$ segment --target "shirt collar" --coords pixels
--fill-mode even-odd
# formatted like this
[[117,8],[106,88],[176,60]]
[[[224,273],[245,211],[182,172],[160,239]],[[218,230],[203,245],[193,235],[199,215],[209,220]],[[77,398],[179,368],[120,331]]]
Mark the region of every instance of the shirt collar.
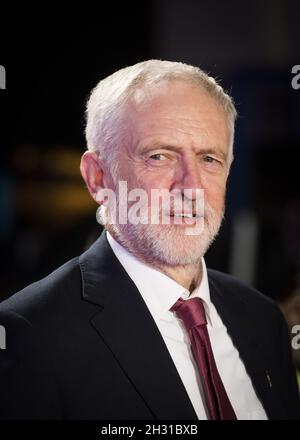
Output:
[[202,278],[198,286],[191,293],[181,285],[160,271],[144,263],[129,252],[112,237],[110,233],[106,230],[107,240],[114,253],[138,289],[154,319],[156,320],[165,319],[172,319],[173,314],[170,309],[180,297],[184,299],[188,299],[196,297],[200,297],[203,301],[209,323],[212,325],[212,321],[210,313],[211,303],[206,265],[203,256],[201,260],[202,264]]

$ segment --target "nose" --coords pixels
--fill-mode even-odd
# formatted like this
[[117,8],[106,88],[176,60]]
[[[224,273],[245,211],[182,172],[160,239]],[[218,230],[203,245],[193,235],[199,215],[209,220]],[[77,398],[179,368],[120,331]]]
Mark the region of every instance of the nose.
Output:
[[190,190],[185,192],[186,197],[192,200],[195,200],[197,196],[196,189],[204,189],[203,182],[203,177],[200,168],[197,163],[197,157],[192,157],[186,158],[181,161],[176,171],[172,187],[172,190],[176,189],[176,191],[181,190],[183,195],[183,190]]

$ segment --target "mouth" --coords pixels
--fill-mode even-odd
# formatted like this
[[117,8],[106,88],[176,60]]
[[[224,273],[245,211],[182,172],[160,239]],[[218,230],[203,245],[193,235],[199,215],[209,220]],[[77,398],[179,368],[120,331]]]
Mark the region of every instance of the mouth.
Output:
[[197,217],[195,213],[172,213],[171,212],[170,217],[183,218],[195,218]]
[[197,215],[196,212],[190,212],[186,213],[178,212],[171,212],[170,214],[166,214],[171,220],[171,224],[174,224],[180,226],[189,226],[197,224],[200,220],[204,219],[202,215]]

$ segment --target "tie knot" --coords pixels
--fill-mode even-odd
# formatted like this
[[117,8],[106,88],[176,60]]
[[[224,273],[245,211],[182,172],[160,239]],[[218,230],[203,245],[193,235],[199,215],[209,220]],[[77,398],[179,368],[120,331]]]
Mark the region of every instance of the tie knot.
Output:
[[176,302],[169,310],[176,312],[177,316],[184,322],[185,326],[188,331],[196,326],[202,325],[206,325],[207,323],[205,312],[202,300],[198,297],[197,297],[186,300],[181,299],[183,298],[179,298]]

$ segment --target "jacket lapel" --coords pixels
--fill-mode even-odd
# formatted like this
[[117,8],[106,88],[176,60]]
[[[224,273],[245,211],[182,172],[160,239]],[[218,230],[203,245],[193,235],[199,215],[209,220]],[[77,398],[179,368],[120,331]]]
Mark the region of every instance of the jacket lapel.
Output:
[[162,337],[140,293],[115,256],[107,241],[105,233],[102,233],[100,237],[79,259],[83,286],[83,299],[100,307],[97,313],[91,317],[91,323],[110,350],[138,393],[147,405],[153,417],[157,419],[198,419],[183,384]]
[[250,318],[249,306],[242,301],[236,292],[224,292],[214,281],[212,274],[209,270],[209,281],[211,298],[234,344],[238,351],[248,373],[258,397],[261,401],[269,419],[275,414],[279,414],[276,402],[278,401],[274,395],[274,391],[272,383],[272,366],[266,358],[263,347],[260,345],[261,335],[255,322]]

